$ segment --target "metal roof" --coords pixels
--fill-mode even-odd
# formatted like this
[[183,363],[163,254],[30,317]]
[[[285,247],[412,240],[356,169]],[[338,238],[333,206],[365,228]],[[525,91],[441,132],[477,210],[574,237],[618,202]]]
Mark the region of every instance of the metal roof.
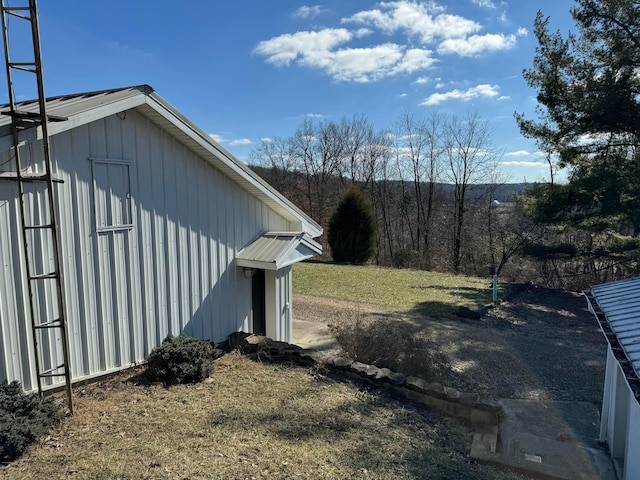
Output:
[[236,261],[238,266],[271,270],[277,270],[292,264],[312,257],[322,252],[322,247],[308,236],[300,232],[268,232],[257,238],[237,254]]
[[585,292],[591,312],[596,316],[602,331],[609,343],[616,358],[620,364],[631,387],[640,402],[640,277],[593,286],[590,291]]
[[[141,93],[149,95],[154,91],[150,86],[146,85],[137,86],[59,96],[47,98],[46,104],[47,110],[47,114],[51,116],[67,117],[91,110],[97,107],[122,100]],[[3,112],[9,112],[10,107],[9,104],[0,105],[0,136],[2,136],[10,134],[11,117]],[[26,112],[39,112],[38,100],[28,100],[16,103],[16,110]]]
[[[196,153],[204,158],[250,193],[288,220],[301,224],[303,229],[313,238],[322,235],[322,227],[214,140],[161,97],[148,85],[135,86],[47,98],[47,115],[52,116],[63,117],[67,120],[48,123],[48,129],[51,136],[87,123],[134,108],[151,121],[166,130]],[[0,105],[0,151],[6,151],[14,145],[10,130],[10,116],[1,113],[9,111],[9,105]],[[41,139],[41,128],[33,127],[19,132],[19,141],[22,143]],[[39,107],[35,100],[16,103],[16,110],[33,113]]]

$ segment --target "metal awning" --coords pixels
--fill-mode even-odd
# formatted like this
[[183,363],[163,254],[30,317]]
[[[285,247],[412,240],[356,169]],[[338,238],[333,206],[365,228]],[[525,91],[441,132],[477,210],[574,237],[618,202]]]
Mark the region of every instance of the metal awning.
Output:
[[640,277],[598,285],[593,287],[585,293],[590,311],[595,315],[605,336],[611,347],[614,355],[621,366],[629,384],[637,398],[640,402]]
[[322,253],[322,246],[316,242],[303,232],[267,232],[253,241],[237,254],[236,261],[237,266],[270,270],[278,270],[291,264],[311,258]]

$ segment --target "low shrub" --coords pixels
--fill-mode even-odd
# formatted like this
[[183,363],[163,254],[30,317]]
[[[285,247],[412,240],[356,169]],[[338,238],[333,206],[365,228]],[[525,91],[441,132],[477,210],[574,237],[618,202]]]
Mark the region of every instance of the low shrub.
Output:
[[354,312],[348,319],[344,318],[331,325],[333,333],[345,352],[353,359],[360,362],[386,368],[409,375],[418,376],[428,381],[452,383],[444,380],[450,375],[450,366],[444,355],[438,354],[428,338],[417,328],[409,322],[384,318],[372,318],[364,316],[358,312]]
[[59,422],[58,408],[51,398],[41,398],[36,394],[25,394],[20,383],[16,381],[9,383],[6,380],[0,384],[0,463],[10,462],[21,456],[30,444],[49,432],[52,427]]
[[172,385],[188,383],[196,383],[208,378],[212,370],[212,362],[222,354],[221,350],[215,348],[211,342],[184,336],[175,336],[169,335],[160,346],[153,349],[148,358],[148,374],[152,380],[160,381],[168,385]]

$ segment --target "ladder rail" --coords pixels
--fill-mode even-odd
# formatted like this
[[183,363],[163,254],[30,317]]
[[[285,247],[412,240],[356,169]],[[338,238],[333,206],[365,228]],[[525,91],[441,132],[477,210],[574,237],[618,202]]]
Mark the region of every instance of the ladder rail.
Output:
[[[1,0],[1,9],[3,40],[11,120],[11,127],[19,197],[22,235],[25,258],[29,305],[38,390],[39,394],[43,394],[42,378],[64,376],[69,410],[73,414],[73,407],[71,383],[72,383],[67,332],[66,310],[63,287],[64,283],[61,269],[59,232],[54,194],[54,182],[48,130],[48,117],[44,87],[39,30],[36,0],[29,0],[29,7],[10,7],[6,5],[7,0]],[[35,74],[38,94],[38,111],[34,116],[40,121],[36,124],[41,128],[42,136],[43,160],[45,171],[41,178],[45,185],[49,217],[46,225],[38,226],[30,225],[27,218],[26,192],[23,184],[30,181],[27,174],[24,177],[19,145],[19,128],[14,89],[13,69]],[[30,23],[34,58],[33,62],[11,62],[8,22],[8,15]],[[34,274],[32,268],[29,241],[27,231],[39,229],[51,229],[51,242],[54,273]],[[50,328],[59,328],[62,351],[62,364],[49,370],[42,370],[38,338],[39,332],[46,325]],[[35,305],[35,287],[33,282],[38,280],[53,280],[55,285],[58,313],[58,318],[53,321],[38,322]],[[63,370],[62,373],[51,374],[51,370]],[[16,13],[29,10],[29,16]],[[45,291],[45,287],[40,287],[39,293]]]

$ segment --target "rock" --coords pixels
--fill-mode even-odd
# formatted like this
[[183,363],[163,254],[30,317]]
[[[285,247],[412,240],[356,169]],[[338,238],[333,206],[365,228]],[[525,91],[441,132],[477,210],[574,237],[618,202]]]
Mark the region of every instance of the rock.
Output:
[[235,332],[230,334],[228,338],[228,342],[230,349],[242,348],[242,345],[246,345],[246,338],[252,335],[245,332]]
[[268,337],[260,335],[250,335],[247,337],[245,337],[244,341],[245,341],[247,345],[258,345],[266,343],[269,339]]
[[445,387],[444,388],[444,393],[447,399],[447,400],[451,400],[456,401],[460,398],[461,393],[457,390],[453,388]]
[[379,369],[376,375],[375,379],[381,382],[385,382],[390,381],[389,375],[393,372],[390,369],[386,368],[382,368],[380,369]]
[[351,358],[347,357],[337,357],[332,362],[335,367],[341,369],[347,369],[351,367],[354,362]]
[[387,375],[391,384],[398,386],[403,386],[406,378],[404,374],[397,372],[392,372]]
[[422,378],[414,377],[410,376],[405,379],[405,386],[410,389],[416,391],[424,393],[427,386],[427,384]]
[[351,370],[359,374],[366,374],[366,370],[369,365],[359,362],[353,362],[351,365]]
[[368,365],[365,371],[365,373],[368,378],[375,379],[380,369],[377,367],[372,365]]

